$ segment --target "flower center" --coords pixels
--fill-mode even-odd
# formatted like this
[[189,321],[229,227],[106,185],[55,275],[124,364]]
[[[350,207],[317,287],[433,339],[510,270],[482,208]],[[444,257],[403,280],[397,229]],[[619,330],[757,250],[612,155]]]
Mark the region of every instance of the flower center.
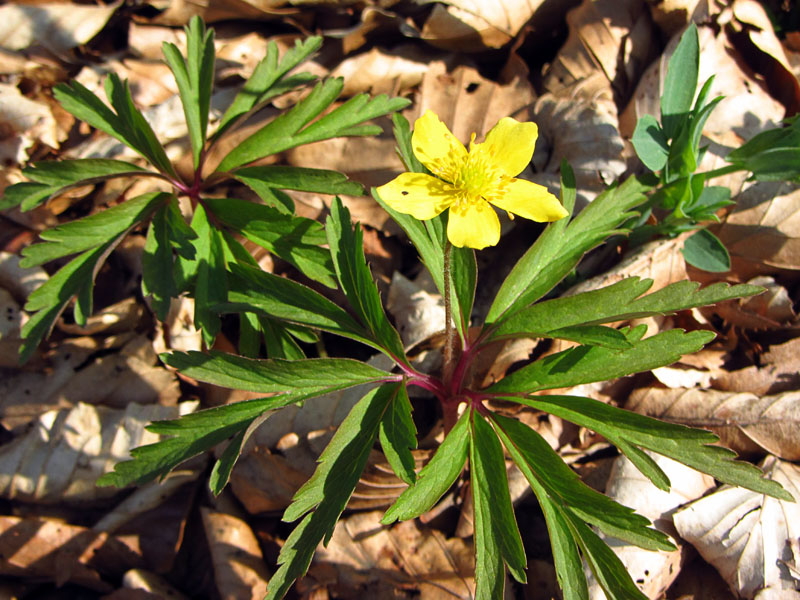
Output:
[[455,172],[452,183],[458,192],[458,199],[455,204],[457,209],[464,209],[482,199],[490,202],[503,196],[507,185],[510,179],[492,164],[487,158],[486,153],[481,151],[478,145],[470,144],[470,149],[466,159]]

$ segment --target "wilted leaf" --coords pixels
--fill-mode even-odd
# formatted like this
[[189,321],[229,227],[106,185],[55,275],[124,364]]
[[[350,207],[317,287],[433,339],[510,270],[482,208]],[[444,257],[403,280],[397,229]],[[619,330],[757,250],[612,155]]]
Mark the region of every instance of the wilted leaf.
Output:
[[[744,598],[754,598],[758,590],[771,587],[780,590],[796,590],[796,579],[792,576],[787,564],[796,564],[797,558],[792,543],[800,537],[800,504],[780,500],[737,487],[725,487],[677,512],[673,519],[679,534],[697,548],[705,560],[714,565],[736,594]],[[800,469],[795,465],[770,457],[765,461],[764,469],[768,477],[778,482],[797,499],[800,498]]]
[[800,441],[797,437],[797,432],[800,428],[800,392],[787,392],[782,394],[760,397],[750,393],[725,392],[705,389],[670,389],[648,388],[633,392],[627,405],[629,409],[664,420],[710,430],[720,436],[722,444],[742,454],[769,452],[787,460],[800,460]]

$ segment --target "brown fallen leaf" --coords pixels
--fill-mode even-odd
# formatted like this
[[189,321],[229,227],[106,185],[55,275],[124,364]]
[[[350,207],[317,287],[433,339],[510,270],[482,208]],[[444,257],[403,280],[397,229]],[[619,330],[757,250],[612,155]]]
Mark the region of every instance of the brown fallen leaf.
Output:
[[423,600],[465,599],[474,597],[474,561],[471,545],[459,538],[446,539],[440,532],[420,526],[413,520],[387,527],[381,524],[382,510],[354,514],[339,521],[327,547],[320,546],[308,575],[298,583],[298,591],[328,588],[343,597],[394,598],[419,598]]
[[245,521],[232,515],[201,507],[202,521],[212,558],[216,587],[221,600],[261,600],[266,593],[269,576],[258,542],[253,532]]
[[417,45],[406,44],[398,46],[389,51],[376,47],[366,52],[344,59],[331,73],[331,77],[344,77],[344,86],[342,92],[343,96],[352,96],[360,93],[400,95],[421,82],[432,58],[430,51],[423,53]]
[[648,388],[634,391],[625,408],[661,419],[710,430],[720,437],[722,444],[744,455],[758,454],[767,451],[787,460],[800,460],[800,442],[796,434],[800,427],[800,392],[794,391],[776,395],[760,397],[750,393],[740,393],[701,389],[673,389]]
[[[641,591],[652,600],[659,599],[675,579],[686,556],[686,547],[675,540],[675,530],[670,518],[675,509],[701,496],[715,485],[713,478],[663,456],[648,452],[648,454],[668,476],[672,485],[668,492],[657,489],[624,455],[616,459],[606,489],[606,495],[618,502],[635,510],[652,521],[655,528],[669,535],[678,548],[673,551],[648,551],[631,544],[600,534],[620,559]],[[585,570],[590,582],[590,597],[594,600],[604,600],[606,596],[586,566]]]
[[772,346],[769,351],[760,356],[760,364],[732,371],[722,371],[714,376],[712,387],[724,391],[749,392],[758,395],[773,394],[800,389],[800,338],[796,338],[785,343]]
[[[676,513],[672,518],[679,534],[696,548],[706,561],[712,564],[727,582],[734,593],[743,598],[754,598],[759,590],[770,588],[781,590],[796,590],[798,581],[786,565],[798,566],[798,556],[791,543],[800,537],[800,504],[776,499],[738,487],[723,486],[718,491],[695,502]],[[796,498],[800,498],[800,470],[797,466],[769,456],[762,466],[768,478],[778,482]]]
[[0,82],[0,126],[2,126],[2,136],[0,140],[0,160],[5,164],[24,164],[28,159],[30,150],[38,143],[57,149],[68,133],[62,130],[57,122],[49,105],[43,102],[26,98],[15,85]]

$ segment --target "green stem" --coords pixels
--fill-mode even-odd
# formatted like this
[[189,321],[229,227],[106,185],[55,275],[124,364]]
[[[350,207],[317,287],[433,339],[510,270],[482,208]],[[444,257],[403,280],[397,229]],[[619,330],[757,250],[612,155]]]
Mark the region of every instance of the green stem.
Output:
[[443,265],[445,316],[445,339],[443,373],[443,380],[447,386],[454,367],[453,360],[455,344],[455,329],[452,323],[451,273],[450,264],[451,246],[451,242],[447,240],[444,251],[444,260]]
[[727,166],[716,169],[702,173],[701,174],[705,176],[705,180],[707,181],[713,178],[721,176],[738,171],[743,170],[742,167],[734,165],[729,165]]

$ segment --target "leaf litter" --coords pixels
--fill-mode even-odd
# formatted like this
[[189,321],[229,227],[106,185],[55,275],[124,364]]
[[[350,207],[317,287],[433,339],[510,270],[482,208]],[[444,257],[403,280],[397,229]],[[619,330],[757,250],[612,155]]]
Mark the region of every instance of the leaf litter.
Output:
[[[50,87],[71,68],[88,87],[97,87],[100,73],[114,71],[130,79],[135,99],[178,162],[188,156],[183,119],[172,82],[158,62],[162,40],[185,44],[180,26],[199,11],[210,21],[223,20],[217,37],[219,106],[249,74],[270,38],[284,46],[306,30],[331,34],[312,70],[344,76],[346,92],[392,93],[412,98],[409,119],[432,107],[462,141],[474,130],[480,139],[502,115],[538,122],[541,137],[527,178],[554,187],[562,158],[574,165],[584,204],[612,180],[634,167],[628,141],[637,115],[656,113],[666,62],[690,13],[701,25],[701,80],[714,73],[712,93],[726,96],[703,130],[710,145],[704,166],[713,169],[727,150],[798,111],[798,36],[775,37],[761,4],[752,1],[647,3],[643,1],[547,3],[509,0],[492,4],[454,1],[415,5],[404,2],[362,7],[339,2],[303,3],[167,3],[148,3],[149,13],[115,3],[97,7],[70,3],[0,7],[16,19],[1,19],[0,154],[9,168],[2,181],[13,183],[14,171],[34,158],[122,157],[117,141],[79,130],[50,101]],[[2,516],[4,575],[46,591],[66,584],[114,597],[172,587],[174,597],[260,597],[285,534],[277,516],[309,474],[352,399],[336,394],[273,414],[248,442],[227,492],[244,511],[196,492],[206,459],[192,462],[164,482],[121,494],[93,482],[134,447],[155,439],[143,425],[188,410],[246,398],[174,374],[156,361],[158,351],[200,349],[200,334],[191,327],[191,300],[176,301],[165,324],[157,324],[134,290],[142,244],[119,247],[114,271],[106,272],[98,309],[84,328],[61,319],[51,342],[23,369],[15,361],[26,296],[49,276],[43,269],[18,270],[15,225],[33,233],[44,224],[69,220],[89,202],[105,203],[132,191],[123,184],[79,190],[25,216],[10,212],[0,225],[0,367],[2,371],[0,487],[9,514]],[[771,474],[796,494],[798,439],[797,293],[800,262],[796,216],[800,202],[796,187],[727,176],[714,182],[733,187],[736,203],[712,229],[732,252],[733,270],[710,277],[684,265],[679,237],[626,252],[625,242],[592,255],[581,267],[584,282],[563,294],[593,289],[631,275],[655,279],[653,291],[688,276],[702,282],[751,282],[768,287],[767,295],[645,320],[652,335],[666,326],[715,330],[719,339],[704,351],[658,373],[560,392],[587,395],[662,418],[710,428],[744,456],[764,457]],[[750,598],[798,588],[797,506],[725,486],[680,510],[715,485],[688,472],[671,475],[680,497],[664,498],[617,465],[606,486],[600,459],[607,446],[575,427],[527,409],[518,417],[533,424],[587,479],[656,521],[678,544],[677,554],[636,553],[629,565],[649,597],[703,596],[703,579],[670,590],[675,575],[691,580],[692,563],[684,566],[688,544],[694,545],[734,592]],[[469,597],[474,592],[469,495],[461,484],[421,521],[382,526],[379,512],[404,489],[375,449],[344,518],[298,588],[300,597]],[[439,351],[440,299],[424,286],[412,286],[420,267],[406,255],[404,238],[370,198],[346,198],[354,217],[402,256],[383,262],[382,273],[395,323],[407,323],[403,341],[420,349],[419,359],[435,364]],[[289,164],[339,169],[368,186],[384,183],[402,170],[388,131],[382,137],[333,140],[303,147],[277,158]],[[533,340],[524,345],[500,348],[482,367],[487,384],[534,354],[552,353],[566,346]],[[522,251],[537,232],[535,225],[506,221],[510,255],[487,251],[480,267],[487,272],[511,267],[516,238]],[[296,194],[300,214],[321,218],[329,210],[321,195]],[[430,442],[442,436],[438,416],[424,411],[424,398],[413,400]],[[551,556],[533,559],[528,593],[537,579],[546,584]],[[209,568],[183,580],[190,559]],[[153,554],[158,533],[168,542],[162,555]],[[522,492],[512,495],[518,507],[533,507]],[[536,517],[522,538],[536,540]],[[427,461],[428,450],[416,452],[417,470]],[[22,15],[39,27],[14,27]]]

